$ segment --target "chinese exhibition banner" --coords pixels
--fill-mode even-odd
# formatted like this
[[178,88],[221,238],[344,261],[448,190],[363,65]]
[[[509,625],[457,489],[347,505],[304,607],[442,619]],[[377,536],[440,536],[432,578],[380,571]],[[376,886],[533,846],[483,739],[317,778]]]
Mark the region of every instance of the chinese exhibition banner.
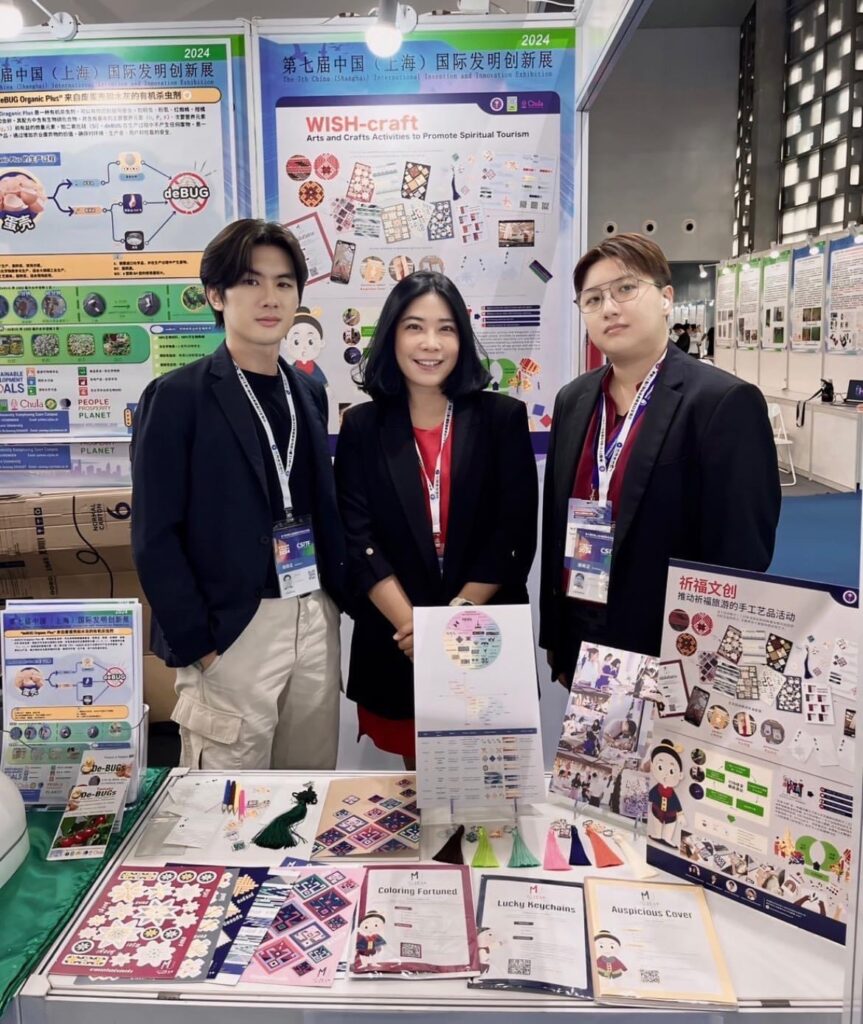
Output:
[[532,429],[548,430],[553,396],[569,374],[560,340],[571,336],[572,217],[574,182],[574,28],[441,30],[410,33],[396,57],[374,58],[360,36],[300,36],[287,29],[263,27],[257,43],[263,200],[267,217],[287,223],[300,239],[311,270],[302,314],[283,346],[286,358],[329,388],[332,433],[342,411],[360,397],[352,377],[387,296],[397,282],[415,270],[440,271],[453,279],[467,302],[477,338],[487,354],[494,388],[526,401]]
[[[220,340],[198,279],[201,249],[222,226],[248,209],[248,154],[239,124],[245,121],[244,36],[193,37],[6,44],[0,50],[0,405],[0,468],[5,482],[32,482],[32,471],[59,473],[74,484],[83,473],[79,442],[128,439],[133,409],[144,386],[154,377],[213,350]],[[118,475],[116,453],[103,468],[93,459],[93,474]]]

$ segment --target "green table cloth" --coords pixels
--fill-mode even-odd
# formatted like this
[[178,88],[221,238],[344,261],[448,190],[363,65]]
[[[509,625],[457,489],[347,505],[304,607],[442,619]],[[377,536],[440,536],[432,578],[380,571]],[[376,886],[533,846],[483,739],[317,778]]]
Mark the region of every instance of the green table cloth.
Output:
[[127,808],[120,833],[112,838],[103,859],[49,862],[45,859],[61,816],[61,811],[40,812],[32,811],[27,814],[30,849],[27,859],[0,892],[0,1015],[45,954],[91,889],[102,869],[149,804],[167,772],[168,768],[151,768],[146,771],[135,807]]

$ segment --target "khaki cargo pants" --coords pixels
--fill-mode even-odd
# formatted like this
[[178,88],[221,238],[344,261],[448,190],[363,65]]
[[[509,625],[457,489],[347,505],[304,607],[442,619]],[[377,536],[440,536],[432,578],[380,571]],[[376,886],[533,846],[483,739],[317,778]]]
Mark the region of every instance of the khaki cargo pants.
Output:
[[255,615],[238,639],[203,671],[191,666],[178,669],[175,687],[179,699],[171,717],[181,726],[181,766],[208,770],[335,769],[339,735],[340,673],[340,614],[332,599],[320,589],[302,598],[263,599]]

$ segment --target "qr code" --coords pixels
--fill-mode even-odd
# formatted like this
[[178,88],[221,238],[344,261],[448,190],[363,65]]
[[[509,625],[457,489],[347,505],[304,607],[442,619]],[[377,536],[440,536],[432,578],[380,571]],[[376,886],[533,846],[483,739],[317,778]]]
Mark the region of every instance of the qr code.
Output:
[[531,961],[528,959],[522,959],[510,958],[508,961],[508,972],[510,975],[525,976],[530,976],[531,972]]
[[420,959],[422,956],[422,944],[406,942],[402,942],[400,945],[400,954],[403,959]]
[[651,970],[641,969],[640,972],[641,984],[651,984],[658,985],[661,983],[660,976],[660,972],[657,970]]

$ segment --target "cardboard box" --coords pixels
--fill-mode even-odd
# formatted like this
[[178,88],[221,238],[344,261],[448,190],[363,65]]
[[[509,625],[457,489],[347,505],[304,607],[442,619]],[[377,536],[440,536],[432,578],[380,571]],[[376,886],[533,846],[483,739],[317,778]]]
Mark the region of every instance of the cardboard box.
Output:
[[0,497],[0,578],[5,580],[38,577],[118,574],[133,571],[130,528],[131,514],[131,489],[124,488],[109,490],[86,490]]
[[176,669],[167,667],[158,657],[152,654],[147,654],[144,658],[144,702],[149,705],[149,723],[169,721],[171,713],[176,703],[174,688]]

